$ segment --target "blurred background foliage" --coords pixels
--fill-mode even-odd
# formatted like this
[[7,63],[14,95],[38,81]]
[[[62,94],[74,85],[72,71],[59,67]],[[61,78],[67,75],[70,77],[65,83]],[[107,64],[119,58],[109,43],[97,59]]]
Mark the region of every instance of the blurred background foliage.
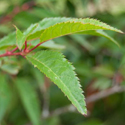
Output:
[[[14,57],[0,58],[0,119],[1,125],[48,125],[125,125],[125,95],[124,91],[125,81],[125,36],[114,32],[108,32],[111,36],[119,42],[121,46],[120,48],[108,40],[102,37],[98,37],[86,35],[72,35],[55,39],[51,42],[47,42],[44,46],[38,49],[56,49],[62,52],[66,57],[76,68],[76,72],[78,75],[82,88],[85,92],[86,99],[87,103],[88,115],[85,117],[80,114],[71,106],[69,101],[59,89],[47,78],[42,74],[35,68],[30,65],[26,60],[21,57]],[[48,17],[75,17],[82,18],[89,17],[98,19],[120,29],[125,32],[125,0],[0,0],[0,36],[1,38],[15,30],[13,24],[20,28],[21,30],[25,30],[28,26],[41,20]]]

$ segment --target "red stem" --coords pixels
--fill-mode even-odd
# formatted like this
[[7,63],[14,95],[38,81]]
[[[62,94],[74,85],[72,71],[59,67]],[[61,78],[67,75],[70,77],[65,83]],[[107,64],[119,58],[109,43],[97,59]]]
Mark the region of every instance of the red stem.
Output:
[[22,52],[14,53],[8,52],[4,54],[1,54],[0,57],[8,56],[21,55],[22,56],[23,55]]
[[12,53],[14,52],[19,49],[17,48],[19,47],[17,47],[11,51],[7,51],[6,53],[0,55],[0,57],[11,56],[21,55],[21,56],[25,57],[25,55],[26,55],[32,51],[45,42],[47,41],[45,41],[43,42],[36,45],[36,46],[29,50],[27,48],[27,41],[25,41],[25,46],[24,50],[16,53]]
[[25,41],[25,44],[24,53],[27,49],[27,41]]
[[28,51],[28,53],[32,51],[45,42],[47,41],[45,41],[43,42],[38,44],[34,47]]

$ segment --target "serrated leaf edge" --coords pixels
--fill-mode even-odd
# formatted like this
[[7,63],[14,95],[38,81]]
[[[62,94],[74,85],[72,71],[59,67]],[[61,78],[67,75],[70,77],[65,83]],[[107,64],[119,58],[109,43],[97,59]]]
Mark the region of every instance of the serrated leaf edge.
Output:
[[[74,23],[74,24],[77,24],[78,23],[78,24],[86,25],[88,24],[92,26],[97,26],[97,27],[100,27],[100,29],[103,29],[103,30],[110,30],[110,31],[115,31],[115,32],[123,33],[122,31],[116,29],[116,28],[114,28],[106,24],[107,26],[111,27],[111,29],[110,28],[105,28],[106,27],[100,26],[100,25],[91,24],[91,23],[83,23],[79,21],[75,22],[75,21],[66,21],[66,22],[61,22],[61,23],[58,23],[50,27],[46,28],[42,33],[40,37],[41,40],[43,35],[44,36],[45,31],[46,32],[46,30],[49,30],[50,28],[54,27],[60,24],[66,24],[66,23]],[[53,38],[54,38],[46,40],[48,41],[48,40],[51,40],[62,36],[66,36],[66,35],[74,34],[78,32],[82,32],[82,31],[91,31],[86,29],[86,30],[76,31],[76,32],[68,33],[64,35],[61,35]],[[95,29],[95,30],[99,30],[99,29]],[[43,40],[42,42],[44,42]],[[105,24],[105,23],[104,24]],[[113,29],[112,29],[113,28]]]
[[[62,80],[58,77],[58,75],[57,75],[47,66],[45,64],[34,58],[33,56],[31,57],[28,56],[29,58],[32,58],[37,61],[49,69],[55,76],[58,77],[62,84],[63,85],[68,89],[69,92],[75,100],[79,106],[81,110],[81,111],[77,110],[82,113],[83,115],[86,115],[87,114],[87,111],[83,111],[82,107],[79,104],[76,98],[74,98],[74,96],[72,95],[72,93],[70,92],[69,88],[65,84],[63,84]],[[67,61],[67,63],[69,63],[71,66],[75,75],[75,77],[77,80],[79,85],[79,89],[82,93],[81,93],[83,95],[84,98],[83,99],[85,100],[85,98],[83,94],[84,93],[83,90],[81,89],[81,85],[79,84],[79,78],[76,76],[76,73],[74,71],[75,69],[71,63]],[[66,56],[62,55],[63,58]],[[68,98],[70,100],[69,98],[68,95],[66,95]],[[63,90],[60,88],[63,93]],[[49,78],[47,74],[45,74]],[[77,108],[74,104],[73,105]],[[33,64],[35,67],[37,67]],[[38,68],[39,70],[42,71]],[[86,103],[85,106],[86,106]],[[56,83],[55,83],[56,84]],[[64,93],[65,94],[65,93]],[[82,112],[81,112],[82,111]]]

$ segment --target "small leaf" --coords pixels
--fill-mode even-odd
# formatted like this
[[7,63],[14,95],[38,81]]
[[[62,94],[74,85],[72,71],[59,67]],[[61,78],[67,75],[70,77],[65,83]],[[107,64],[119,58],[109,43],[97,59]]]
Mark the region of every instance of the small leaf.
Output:
[[29,82],[21,78],[19,78],[15,80],[15,84],[17,88],[23,104],[26,111],[33,125],[40,125],[40,108],[38,99],[37,95],[35,91],[31,85],[32,84],[27,83]]
[[52,51],[40,51],[42,52],[38,52],[34,55],[28,55],[26,58],[36,67],[48,77],[57,85],[68,98],[78,110],[80,113],[85,114],[87,113],[86,106],[83,94],[82,94],[83,92],[80,87],[81,87],[74,71],[74,67],[67,61],[61,53]]
[[25,42],[26,38],[26,37],[15,25],[16,29],[16,42],[19,49],[21,50],[22,47],[24,42]]
[[16,29],[16,36],[17,42],[16,40],[17,46],[19,47],[20,51],[21,49],[23,46],[23,45],[27,39],[27,38],[33,31],[37,26],[37,24],[32,24],[23,34],[15,25]]

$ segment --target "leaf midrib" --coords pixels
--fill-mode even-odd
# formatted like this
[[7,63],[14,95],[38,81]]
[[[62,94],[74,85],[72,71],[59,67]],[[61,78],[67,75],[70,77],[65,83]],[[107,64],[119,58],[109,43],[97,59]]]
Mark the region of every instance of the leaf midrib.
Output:
[[[78,102],[76,98],[74,97],[69,89],[58,76],[58,75],[54,73],[52,69],[51,69],[43,63],[36,59],[37,58],[31,57],[29,57],[35,60],[36,61],[37,61],[43,65],[47,68],[57,77],[58,77],[58,78],[61,82],[64,87],[65,85],[65,89],[66,87],[68,91],[77,103],[79,106],[82,112],[84,112],[82,108],[81,107],[81,106]],[[47,76],[47,75],[46,74],[46,76]],[[60,87],[60,89],[61,89],[61,88]],[[68,98],[68,95],[67,96]],[[74,104],[74,106],[75,106],[75,105]]]
[[[96,26],[103,29],[103,30],[111,30],[111,31],[119,32],[119,33],[123,33],[121,31],[116,31],[117,29],[114,28],[115,29],[105,28],[106,27],[100,26],[100,25],[91,24],[91,23],[73,22],[73,23],[81,23],[82,25],[88,25],[89,24],[89,25]],[[66,35],[74,34],[78,32],[91,31],[90,29],[86,29],[86,30],[80,30],[80,31],[72,32],[70,31],[71,33],[67,33],[68,34],[60,35],[56,37],[53,37],[53,38],[47,40],[48,41],[48,40],[51,40],[59,37],[66,36]],[[48,27],[48,28],[44,29],[44,31],[42,33],[40,37],[46,32],[46,30],[50,29],[50,28],[54,26],[63,23],[62,21],[61,23],[58,23],[50,27]],[[67,23],[71,21],[65,22],[64,23]],[[99,30],[99,29],[94,29],[96,31],[96,30]],[[63,26],[61,27],[61,31]],[[43,41],[41,43],[45,41]],[[70,28],[71,28],[71,27]],[[104,28],[104,29],[103,28]],[[101,30],[101,29],[100,29]],[[43,38],[43,37],[42,37]],[[44,39],[43,39],[44,40]]]

